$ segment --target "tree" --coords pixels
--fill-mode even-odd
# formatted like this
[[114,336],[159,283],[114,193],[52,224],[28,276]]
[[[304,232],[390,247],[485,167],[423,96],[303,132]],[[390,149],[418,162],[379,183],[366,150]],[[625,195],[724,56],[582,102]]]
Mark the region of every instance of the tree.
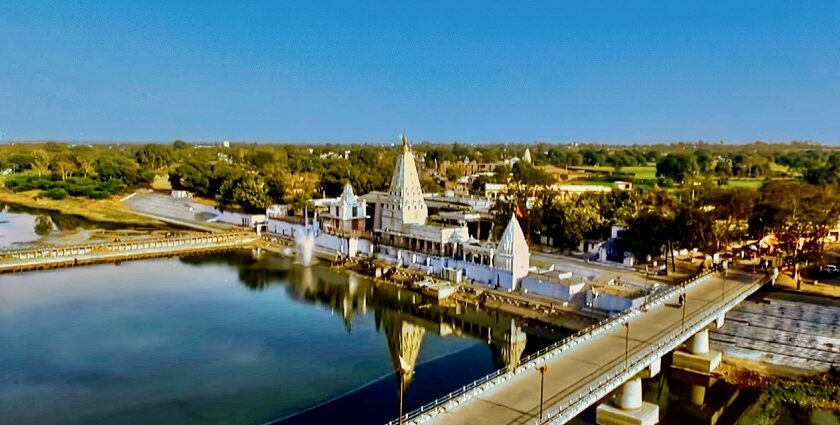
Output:
[[263,213],[272,203],[268,193],[268,189],[260,177],[253,174],[247,174],[235,180],[229,180],[224,183],[220,189],[220,207],[224,209],[231,205],[237,205],[242,208],[245,212],[252,213]]
[[781,244],[782,249],[790,256],[796,257],[798,252],[815,252],[822,249],[822,241],[829,231],[840,219],[840,192],[835,186],[821,186],[798,183],[794,181],[771,181],[762,188],[758,202],[749,221],[749,229],[752,235],[758,237],[770,233],[774,234]]
[[285,185],[286,190],[284,194],[283,201],[291,206],[297,212],[301,211],[304,207],[306,203],[316,192],[320,183],[317,174],[309,172],[304,172],[289,175]]
[[693,156],[689,154],[678,153],[669,155],[661,159],[656,166],[656,176],[665,179],[678,183],[682,183],[696,172],[697,168],[697,164]]
[[662,215],[648,212],[644,212],[629,222],[629,226],[624,235],[625,246],[627,250],[633,252],[636,258],[643,259],[649,256],[656,258],[663,252],[663,247],[671,240],[673,227],[673,221]]
[[152,144],[144,146],[135,153],[135,157],[137,162],[140,166],[154,170],[160,170],[169,166],[175,160],[169,149],[162,145]]
[[51,157],[49,153],[41,149],[37,149],[31,152],[31,165],[32,169],[36,172],[39,177],[48,172],[51,161]]
[[715,175],[722,178],[727,178],[732,176],[732,167],[730,163],[726,160],[721,160],[716,163],[714,170]]
[[673,234],[669,239],[675,242],[677,246],[686,249],[692,249],[696,248],[703,252],[714,252],[717,248],[717,236],[715,232],[714,220],[711,214],[691,204],[683,204],[673,220]]
[[554,179],[550,174],[523,161],[518,161],[512,166],[513,175],[513,179],[521,184],[533,186],[544,186],[554,184]]
[[53,164],[53,170],[60,175],[62,181],[67,179],[76,168],[76,166],[74,162],[62,155],[55,160]]
[[551,237],[554,246],[565,250],[576,250],[585,237],[593,232],[600,230],[604,224],[604,219],[601,213],[598,199],[594,197],[578,197],[569,202],[560,202],[556,193],[549,191],[544,194],[543,201],[541,202],[543,231],[544,235]]
[[94,176],[96,173],[96,160],[94,156],[90,154],[79,152],[74,154],[73,158],[84,177]]

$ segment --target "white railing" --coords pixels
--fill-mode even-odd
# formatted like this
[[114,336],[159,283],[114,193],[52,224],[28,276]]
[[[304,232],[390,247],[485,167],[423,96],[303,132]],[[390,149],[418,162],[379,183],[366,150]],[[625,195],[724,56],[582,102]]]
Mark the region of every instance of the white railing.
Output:
[[[537,367],[553,357],[563,353],[592,338],[623,324],[642,313],[641,308],[632,308],[614,316],[609,317],[578,332],[571,336],[546,347],[522,359],[519,366],[513,368],[507,367],[498,370],[466,385],[413,411],[409,412],[403,416],[402,423],[409,425],[419,425],[452,408],[465,401],[469,400],[485,390],[509,379],[514,375]],[[647,309],[661,305],[668,300],[685,292],[707,278],[713,271],[709,270],[689,279],[684,282],[650,298],[643,308]],[[724,312],[743,300],[739,295],[736,302],[727,303]],[[565,409],[553,415],[549,415],[553,424],[553,417],[560,415],[565,418]],[[593,392],[607,382],[603,377],[599,385],[588,393]],[[385,425],[395,425],[400,422],[398,417]],[[626,372],[622,369],[612,373],[618,374]],[[639,360],[635,359],[632,367],[636,367]],[[592,401],[580,410],[575,415],[593,403]],[[605,395],[614,389],[619,383],[604,394]],[[750,286],[749,293],[753,292],[754,288]],[[652,348],[662,346],[663,342]],[[716,310],[715,314],[720,315]]]
[[162,249],[188,247],[199,245],[216,244],[243,243],[256,240],[254,233],[237,231],[235,232],[219,233],[146,239],[130,239],[122,241],[100,242],[78,245],[57,245],[33,248],[0,250],[0,261],[29,260],[56,258],[101,253],[118,253],[152,249]]
[[596,384],[587,387],[585,392],[581,392],[547,412],[546,419],[541,422],[537,420],[534,424],[562,424],[568,422],[587,408],[610,393],[623,383],[635,376],[649,365],[654,360],[662,357],[675,349],[689,337],[704,329],[710,323],[721,315],[735,307],[759,287],[758,282],[766,283],[767,277],[752,282],[752,284],[744,286],[727,302],[723,304],[716,302],[705,313],[693,319],[655,344],[646,348],[629,358],[625,366],[619,366],[591,381]]

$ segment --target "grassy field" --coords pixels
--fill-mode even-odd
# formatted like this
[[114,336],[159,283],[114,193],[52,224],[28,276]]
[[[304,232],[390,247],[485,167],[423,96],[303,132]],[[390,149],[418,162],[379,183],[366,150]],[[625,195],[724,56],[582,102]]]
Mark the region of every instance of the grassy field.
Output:
[[101,200],[93,200],[86,198],[72,197],[61,200],[53,200],[39,196],[40,190],[16,193],[6,189],[0,189],[0,203],[8,203],[28,207],[56,211],[63,214],[80,216],[95,221],[139,225],[145,225],[160,224],[155,220],[134,214],[129,210],[116,198]]
[[[645,165],[643,166],[622,167],[617,171],[622,174],[632,174],[637,179],[656,179],[656,169],[655,165]],[[616,171],[615,167],[609,166],[579,166],[572,169],[581,170],[603,172],[607,172],[611,173]]]
[[744,187],[758,189],[764,184],[765,180],[757,178],[730,178],[727,183],[727,186],[732,187]]

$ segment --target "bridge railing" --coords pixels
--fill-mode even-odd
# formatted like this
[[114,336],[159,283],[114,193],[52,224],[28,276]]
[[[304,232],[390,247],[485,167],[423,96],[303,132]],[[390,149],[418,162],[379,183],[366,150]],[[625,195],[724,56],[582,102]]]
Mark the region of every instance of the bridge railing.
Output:
[[[632,308],[613,316],[604,319],[579,331],[573,335],[550,345],[521,359],[519,366],[513,367],[505,367],[472,382],[450,393],[404,415],[402,419],[403,423],[416,425],[432,418],[437,414],[475,396],[483,390],[506,380],[517,374],[536,367],[547,360],[615,327],[621,325],[642,312],[641,308]],[[653,296],[642,308],[650,308],[660,305],[691,288],[713,273],[713,270],[707,270],[696,275],[679,284]],[[399,418],[388,421],[387,425],[394,425],[400,422]]]
[[[686,323],[677,331],[672,333],[663,339],[628,358],[627,362],[622,367],[612,369],[593,380],[593,384],[567,401],[548,411],[543,421],[535,420],[534,425],[551,424],[562,424],[572,419],[589,406],[606,396],[614,389],[643,370],[655,358],[660,358],[676,348],[689,336],[696,334],[721,314],[733,308],[751,293],[754,287],[751,285],[745,286],[724,304],[714,303],[712,308],[706,310],[705,314],[693,318]],[[756,278],[754,284],[767,278]]]
[[142,239],[132,239],[121,241],[100,242],[96,243],[73,245],[57,245],[45,247],[4,250],[0,250],[0,260],[12,261],[17,260],[34,260],[46,258],[71,257],[72,256],[112,252],[128,252],[136,250],[187,246],[214,243],[224,243],[243,240],[256,237],[252,232],[242,231],[219,233],[162,238]]

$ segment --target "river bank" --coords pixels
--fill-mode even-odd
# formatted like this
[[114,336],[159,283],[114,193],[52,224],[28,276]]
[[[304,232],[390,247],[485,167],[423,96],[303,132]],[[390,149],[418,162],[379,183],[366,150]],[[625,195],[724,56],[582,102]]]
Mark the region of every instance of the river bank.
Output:
[[115,224],[148,226],[153,225],[161,225],[160,221],[144,216],[136,214],[127,208],[116,198],[97,200],[76,197],[59,200],[54,200],[39,196],[41,191],[14,192],[4,189],[0,189],[0,203],[4,203],[31,208],[58,212],[62,214],[78,216],[94,221]]
[[840,423],[840,371],[834,369],[825,373],[815,374],[792,368],[735,359],[727,359],[715,373],[727,382],[742,390],[760,393],[755,403],[743,413],[736,424],[773,425],[792,420],[796,423],[804,423],[833,424]]

